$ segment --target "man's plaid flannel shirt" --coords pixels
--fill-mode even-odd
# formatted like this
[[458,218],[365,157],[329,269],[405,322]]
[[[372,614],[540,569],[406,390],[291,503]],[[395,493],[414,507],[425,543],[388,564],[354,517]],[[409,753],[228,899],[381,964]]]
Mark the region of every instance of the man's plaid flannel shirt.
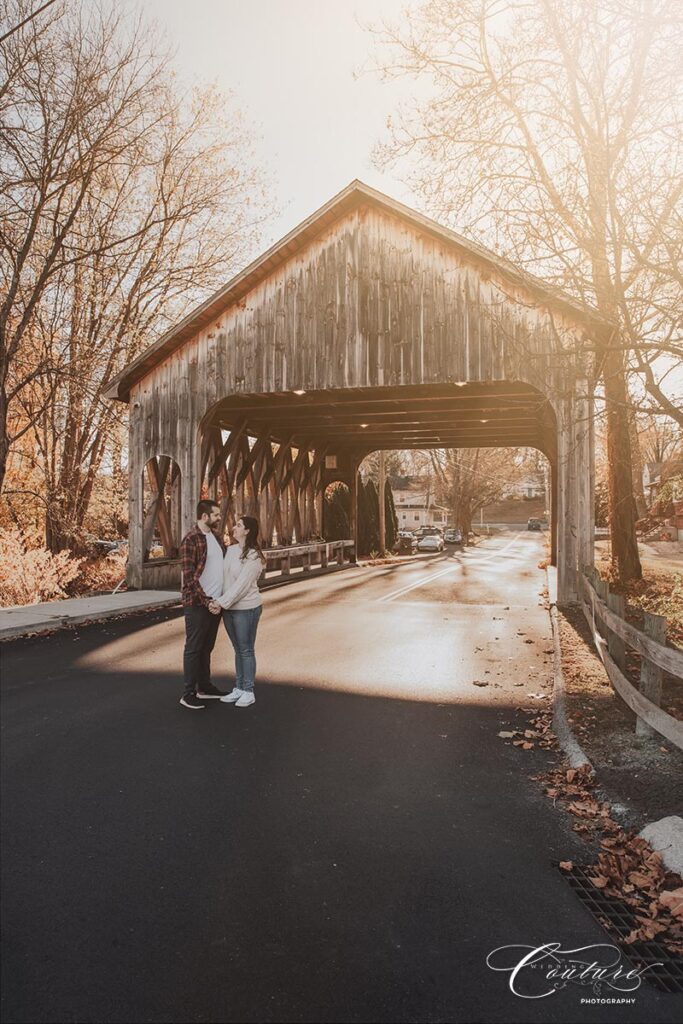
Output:
[[[199,581],[201,575],[205,567],[207,554],[207,543],[205,534],[196,526],[182,539],[180,550],[182,573],[182,602],[184,606],[191,605],[201,605],[208,607],[211,600],[204,592]],[[225,547],[220,538],[214,534],[224,553]]]

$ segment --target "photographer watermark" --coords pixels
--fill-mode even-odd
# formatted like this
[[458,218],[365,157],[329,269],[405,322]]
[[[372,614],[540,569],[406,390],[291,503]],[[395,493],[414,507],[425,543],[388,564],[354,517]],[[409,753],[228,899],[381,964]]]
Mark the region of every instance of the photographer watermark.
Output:
[[486,959],[487,966],[494,971],[508,974],[508,987],[513,994],[521,998],[530,999],[546,998],[572,985],[590,989],[592,995],[582,997],[581,1003],[632,1003],[636,1000],[629,996],[640,988],[644,974],[649,970],[662,964],[656,963],[636,968],[622,962],[622,952],[618,947],[608,944],[597,944],[565,950],[560,942],[550,942],[538,946],[518,945],[501,946],[490,952]]

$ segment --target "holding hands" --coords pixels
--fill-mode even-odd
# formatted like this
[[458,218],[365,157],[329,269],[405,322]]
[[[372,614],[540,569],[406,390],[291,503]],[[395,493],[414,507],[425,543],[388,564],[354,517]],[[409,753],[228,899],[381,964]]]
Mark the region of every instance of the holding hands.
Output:
[[220,614],[223,610],[221,605],[217,601],[213,600],[209,603],[208,608],[211,613],[216,615]]

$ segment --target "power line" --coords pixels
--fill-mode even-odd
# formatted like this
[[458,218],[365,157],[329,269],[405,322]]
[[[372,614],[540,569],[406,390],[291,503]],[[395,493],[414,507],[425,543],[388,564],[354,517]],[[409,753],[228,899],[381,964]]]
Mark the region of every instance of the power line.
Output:
[[52,5],[57,0],[46,0],[48,1],[7,32],[0,38],[0,43],[3,43],[5,40],[18,31],[36,17],[43,11]]

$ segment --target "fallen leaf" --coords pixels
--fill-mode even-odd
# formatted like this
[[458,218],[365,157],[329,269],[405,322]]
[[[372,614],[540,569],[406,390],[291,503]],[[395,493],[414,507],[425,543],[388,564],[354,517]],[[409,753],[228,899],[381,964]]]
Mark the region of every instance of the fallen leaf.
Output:
[[594,886],[601,889],[606,887],[608,885],[609,879],[601,875],[597,875],[595,876],[589,876],[589,879]]
[[569,872],[573,870],[573,862],[570,860],[566,861],[561,861],[559,864],[560,869],[565,871],[569,871]]
[[652,881],[651,877],[641,872],[634,871],[629,874],[628,877],[629,882],[639,888],[650,888]]
[[683,920],[683,886],[674,890],[665,890],[659,894],[659,902],[664,906],[668,908],[675,917]]
[[509,731],[501,731],[496,734],[500,737],[505,738],[511,738],[515,736],[517,732]]
[[473,685],[480,687],[485,687],[489,685],[488,681],[474,680]]

